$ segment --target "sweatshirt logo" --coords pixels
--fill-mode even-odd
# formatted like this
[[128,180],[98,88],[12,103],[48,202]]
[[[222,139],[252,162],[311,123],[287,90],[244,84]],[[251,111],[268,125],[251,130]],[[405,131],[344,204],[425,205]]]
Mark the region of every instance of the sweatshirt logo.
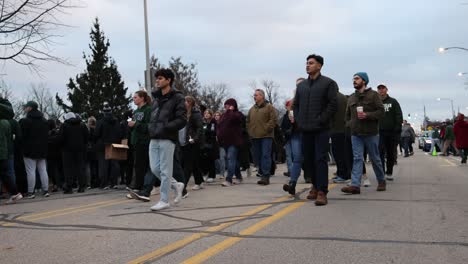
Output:
[[382,104],[384,105],[385,112],[389,112],[392,107],[392,104],[391,103]]

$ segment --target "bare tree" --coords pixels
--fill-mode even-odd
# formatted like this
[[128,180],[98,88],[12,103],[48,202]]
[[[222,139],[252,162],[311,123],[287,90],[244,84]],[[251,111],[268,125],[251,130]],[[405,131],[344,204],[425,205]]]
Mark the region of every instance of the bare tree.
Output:
[[58,28],[67,26],[58,20],[58,15],[64,14],[66,10],[72,8],[71,0],[1,0],[0,7],[0,60],[7,61],[13,61],[19,64],[29,67],[30,69],[38,71],[38,62],[43,61],[53,61],[67,64],[65,60],[51,54],[51,46],[55,44],[54,39],[60,36],[56,34]]
[[272,80],[271,80],[266,79],[261,81],[262,86],[265,92],[265,99],[270,103],[276,107],[280,100],[280,97],[278,92],[279,86],[280,88],[279,84],[278,84]]
[[208,109],[215,111],[219,111],[223,109],[224,102],[228,99],[229,95],[228,89],[228,85],[224,83],[211,83],[213,84],[203,86],[201,90],[197,99],[199,100],[199,104],[204,106]]
[[38,110],[42,112],[48,118],[52,118],[57,119],[61,117],[64,113],[62,108],[57,104],[55,97],[51,94],[50,90],[46,87],[44,83],[37,84],[31,84],[31,87],[28,92],[27,101],[31,100],[36,102],[39,106]]
[[13,98],[13,93],[10,87],[2,80],[1,82],[0,80],[0,98],[9,99],[7,100],[12,100]]

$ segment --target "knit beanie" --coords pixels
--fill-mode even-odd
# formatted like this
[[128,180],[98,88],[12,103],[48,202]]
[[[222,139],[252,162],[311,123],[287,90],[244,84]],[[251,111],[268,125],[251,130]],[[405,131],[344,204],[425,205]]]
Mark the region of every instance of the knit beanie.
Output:
[[369,84],[369,78],[367,73],[365,72],[358,72],[353,76],[358,76],[367,84],[365,85]]
[[237,111],[238,107],[236,100],[232,98],[228,99],[227,99],[224,104],[225,105],[227,105],[234,106],[234,107]]

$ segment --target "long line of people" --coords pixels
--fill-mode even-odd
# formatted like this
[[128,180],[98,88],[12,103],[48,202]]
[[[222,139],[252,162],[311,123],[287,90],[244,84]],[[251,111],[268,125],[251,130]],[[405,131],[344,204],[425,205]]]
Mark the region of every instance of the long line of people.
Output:
[[[328,164],[332,159],[337,169],[333,183],[348,183],[341,191],[350,194],[359,194],[361,185],[370,186],[370,182],[366,175],[365,161],[368,154],[378,183],[377,191],[386,191],[388,181],[394,181],[393,169],[397,159],[397,145],[402,142],[406,158],[412,154],[410,147],[415,135],[410,125],[404,120],[398,101],[388,95],[388,87],[383,84],[378,85],[376,91],[368,87],[369,78],[366,72],[358,72],[353,77],[355,92],[348,96],[341,93],[335,81],[321,74],[324,61],[321,56],[313,54],[307,57],[306,70],[309,78],[297,78],[294,98],[287,101],[285,115],[278,121],[278,111],[267,101],[264,90],[256,89],[254,95],[254,104],[245,116],[239,109],[235,98],[226,99],[223,112],[215,112],[197,104],[196,98],[184,95],[172,86],[175,76],[171,70],[161,69],[155,73],[157,89],[150,94],[143,90],[134,93],[133,99],[136,109],[119,121],[107,102],[103,105],[101,117],[97,120],[93,117],[86,118],[70,112],[64,115],[64,123],[53,120],[46,120],[35,102],[28,102],[24,107],[27,116],[17,123],[13,119],[13,112],[7,100],[0,100],[0,162],[1,180],[10,194],[10,203],[22,198],[21,192],[25,193],[26,198],[34,199],[38,189],[42,189],[43,197],[49,197],[49,189],[53,192],[62,190],[64,194],[81,193],[90,188],[98,187],[105,190],[118,187],[119,183],[127,186],[127,198],[150,202],[151,193],[160,193],[160,201],[151,207],[152,211],[170,208],[170,189],[175,193],[175,205],[188,196],[187,186],[193,174],[194,180],[193,191],[204,189],[204,183],[211,184],[222,178],[221,185],[226,188],[243,182],[242,170],[249,178],[252,173],[251,164],[256,166],[259,185],[265,186],[270,184],[270,177],[275,174],[278,146],[285,147],[288,182],[282,189],[292,195],[296,195],[296,186],[302,171],[306,182],[313,184],[307,198],[314,201],[317,206],[328,204]],[[127,141],[129,148],[127,161],[120,161],[106,158],[105,150],[108,145],[122,142]],[[457,136],[468,125],[459,119],[454,129]],[[21,175],[21,164],[24,168],[27,180],[21,180],[14,174]],[[466,163],[466,143],[462,147]],[[49,178],[53,185],[49,188]]]

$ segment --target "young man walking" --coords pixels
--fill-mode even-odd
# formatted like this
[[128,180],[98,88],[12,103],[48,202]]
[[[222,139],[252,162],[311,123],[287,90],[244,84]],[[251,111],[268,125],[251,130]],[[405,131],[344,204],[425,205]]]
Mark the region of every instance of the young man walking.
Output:
[[176,192],[175,204],[181,201],[184,184],[179,183],[172,178],[174,153],[179,131],[187,124],[187,112],[185,106],[185,99],[182,93],[172,87],[175,77],[173,72],[168,69],[160,69],[155,73],[157,90],[152,92],[154,99],[150,121],[148,128],[149,134],[151,139],[149,147],[150,167],[153,174],[160,179],[161,183],[160,190],[160,201],[150,209],[155,211],[162,210],[170,207],[169,200],[169,190],[172,189]]
[[388,89],[383,83],[377,86],[378,92],[382,100],[384,107],[385,112],[383,118],[379,120],[379,132],[380,142],[379,144],[381,161],[383,166],[384,171],[386,175],[386,179],[393,182],[393,170],[395,154],[395,140],[401,132],[401,125],[403,121],[403,117],[402,112],[400,105],[397,100],[393,98],[388,95]]
[[315,204],[319,206],[327,204],[328,182],[328,166],[327,162],[329,147],[329,137],[330,121],[334,115],[337,109],[337,96],[338,86],[335,81],[325,76],[321,75],[321,71],[324,62],[323,57],[314,54],[307,57],[306,70],[308,74],[308,79],[298,84],[294,100],[294,117],[291,121],[297,123],[298,128],[302,133],[303,152],[304,164],[304,171],[310,173],[312,184],[311,190],[307,198],[311,200],[315,200]]
[[357,72],[353,78],[353,84],[356,91],[349,98],[346,113],[346,120],[351,129],[353,153],[354,158],[352,172],[352,180],[351,185],[341,189],[343,193],[354,194],[360,194],[361,178],[362,177],[364,148],[365,146],[371,159],[374,172],[378,181],[377,191],[386,191],[386,185],[383,168],[379,153],[379,143],[378,126],[379,120],[384,116],[384,107],[379,94],[375,91],[367,87],[369,80],[367,73],[363,72]]

